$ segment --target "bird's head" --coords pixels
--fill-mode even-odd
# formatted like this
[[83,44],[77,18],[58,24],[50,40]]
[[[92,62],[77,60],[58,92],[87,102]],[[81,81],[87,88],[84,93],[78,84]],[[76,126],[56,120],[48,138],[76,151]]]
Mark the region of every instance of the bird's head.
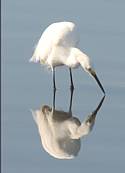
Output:
[[86,126],[89,127],[90,131],[91,131],[93,127],[95,122],[96,114],[92,114],[88,116],[85,121]]
[[96,81],[99,86],[104,94],[105,96],[105,91],[101,83],[98,78],[94,69],[91,64],[90,59],[89,57],[78,49],[75,51],[77,52],[76,55],[77,53],[76,57],[79,62],[85,71],[89,73]]

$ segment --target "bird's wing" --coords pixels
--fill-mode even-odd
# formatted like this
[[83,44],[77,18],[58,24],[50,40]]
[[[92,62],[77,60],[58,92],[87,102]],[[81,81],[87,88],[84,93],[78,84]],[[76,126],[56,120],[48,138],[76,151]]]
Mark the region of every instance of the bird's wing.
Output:
[[59,23],[54,23],[49,26],[43,33],[36,47],[33,55],[30,61],[38,62],[39,61],[43,61],[43,63],[45,62],[48,57],[51,53],[54,47],[55,48],[56,46],[67,47],[75,47],[77,44],[79,40],[77,29],[74,23],[70,22],[57,22]]
[[72,47],[76,46],[77,43],[79,39],[78,38],[78,34],[77,29],[75,24],[71,22],[61,22],[53,24],[52,24],[49,29],[51,29],[52,33],[52,44],[56,46],[56,45],[66,47]]

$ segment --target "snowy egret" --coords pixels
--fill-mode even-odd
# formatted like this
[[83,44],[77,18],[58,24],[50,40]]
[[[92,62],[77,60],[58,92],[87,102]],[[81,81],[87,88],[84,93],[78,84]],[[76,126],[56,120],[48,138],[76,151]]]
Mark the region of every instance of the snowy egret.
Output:
[[85,71],[89,73],[92,77],[94,77],[96,81],[100,87],[103,93],[105,94],[103,87],[98,78],[95,71],[92,66],[90,62],[90,58],[84,53],[79,49],[77,47],[79,40],[79,38],[77,28],[75,24],[71,22],[58,22],[50,25],[43,33],[36,47],[32,57],[31,56],[30,62],[39,62],[42,64],[46,65],[50,68],[51,68],[53,76],[53,85],[54,89],[56,89],[55,78],[55,67],[58,66],[65,65],[69,67],[71,85],[71,89],[74,89],[72,74],[72,73],[71,69],[74,68],[79,67],[77,66],[81,65]]
[[[42,108],[34,111],[32,109],[32,114],[35,121],[37,125],[42,145],[46,152],[47,152],[52,156],[59,159],[71,159],[77,156],[81,146],[81,137],[88,135],[91,131],[94,125],[96,116],[104,100],[105,96],[104,96],[99,104],[95,110],[90,115],[85,118],[85,120],[81,123],[79,119],[72,115],[71,111],[67,112],[61,111],[47,105],[42,106]],[[71,99],[72,101],[72,97],[71,95]]]

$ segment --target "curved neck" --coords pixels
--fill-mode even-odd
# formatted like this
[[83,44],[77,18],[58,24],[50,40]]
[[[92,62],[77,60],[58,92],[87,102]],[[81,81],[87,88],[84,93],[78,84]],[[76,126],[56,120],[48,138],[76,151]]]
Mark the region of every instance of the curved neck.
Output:
[[85,71],[86,69],[91,67],[90,62],[90,60],[88,56],[79,49],[77,48],[72,48],[72,50],[71,50],[73,54],[77,60],[84,69]]

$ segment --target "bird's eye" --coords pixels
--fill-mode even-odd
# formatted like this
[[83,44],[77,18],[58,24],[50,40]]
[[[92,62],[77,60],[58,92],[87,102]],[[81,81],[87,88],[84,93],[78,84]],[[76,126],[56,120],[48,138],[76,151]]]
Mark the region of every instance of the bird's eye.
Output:
[[87,69],[87,72],[88,70],[91,74],[92,68],[90,67],[85,68]]
[[92,119],[89,119],[88,122],[91,123],[92,123]]
[[88,124],[89,123],[90,125],[91,121],[90,119],[89,119],[85,122]]

